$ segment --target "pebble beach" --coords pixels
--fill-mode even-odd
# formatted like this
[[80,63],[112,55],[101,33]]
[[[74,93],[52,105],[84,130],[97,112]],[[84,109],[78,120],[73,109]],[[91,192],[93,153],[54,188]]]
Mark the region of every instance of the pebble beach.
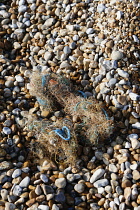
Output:
[[[140,26],[140,3],[136,0],[55,0],[0,0],[0,210],[140,210]],[[55,161],[44,158],[37,163],[30,154],[30,149],[29,144],[34,137],[32,132],[26,129],[26,117],[32,114],[42,119],[46,119],[50,116],[48,111],[43,111],[35,97],[30,94],[30,81],[32,77],[32,73],[39,71],[44,75],[53,72],[58,75],[62,75],[69,79],[79,90],[83,91],[87,98],[92,97],[96,100],[105,104],[110,117],[116,126],[113,135],[103,141],[101,145],[83,146],[78,149],[81,150],[77,165],[77,167],[71,165],[59,164]],[[62,117],[58,109],[51,117],[52,122]]]

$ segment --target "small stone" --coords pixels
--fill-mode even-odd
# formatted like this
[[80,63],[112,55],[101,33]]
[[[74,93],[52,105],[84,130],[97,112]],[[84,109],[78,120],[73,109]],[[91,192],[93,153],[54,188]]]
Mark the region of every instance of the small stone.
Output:
[[4,189],[3,190],[2,188],[1,193],[2,200],[6,201],[7,199],[8,194],[8,190]]
[[106,8],[104,4],[98,4],[97,8],[97,12],[100,13],[102,13],[105,9]]
[[84,192],[85,188],[85,184],[83,183],[78,183],[80,184],[76,184],[74,187],[74,190],[79,193],[80,193]]
[[5,210],[15,210],[16,208],[15,204],[7,202],[5,204]]
[[35,189],[36,196],[37,195],[41,195],[42,193],[42,191],[40,185],[37,185]]
[[48,177],[44,174],[41,174],[40,177],[41,180],[45,183],[49,182],[48,181]]
[[59,203],[64,203],[66,198],[65,197],[64,192],[63,191],[59,191],[59,189],[56,195],[55,194],[54,200]]
[[111,59],[114,60],[119,60],[123,58],[123,53],[119,51],[113,51],[111,55]]
[[133,170],[132,175],[133,173],[133,179],[135,180],[139,180],[140,178],[140,172],[136,170]]
[[52,210],[59,210],[59,207],[55,204],[52,205]]
[[66,184],[66,179],[64,178],[58,178],[60,179],[56,179],[55,184],[58,188],[65,188]]
[[30,182],[30,178],[27,176],[20,182],[19,186],[24,188],[28,187],[28,186]]
[[69,182],[73,182],[75,179],[74,174],[69,174],[71,173],[67,174],[67,181]]
[[20,5],[22,6],[19,6],[18,11],[20,13],[22,13],[26,12],[27,8],[28,7],[24,5]]
[[105,186],[105,190],[107,193],[111,193],[112,191],[112,187],[110,185],[106,185],[108,186]]
[[114,43],[114,42],[115,41],[111,40],[106,43],[106,47],[111,48],[113,47]]
[[114,87],[117,82],[117,79],[115,78],[111,78],[108,83],[108,86],[112,88]]
[[136,129],[140,129],[140,122],[136,122],[135,124],[132,124],[132,127]]
[[18,185],[16,185],[13,190],[13,195],[18,196],[20,196],[22,192],[22,188]]
[[22,76],[18,75],[15,76],[17,82],[24,82],[24,78]]
[[64,53],[66,54],[70,54],[71,52],[71,48],[70,50],[69,46],[65,46],[63,50]]
[[7,153],[6,152],[3,148],[0,148],[0,157],[4,157]]
[[0,170],[3,170],[12,168],[12,163],[7,161],[3,161],[1,162],[0,163]]
[[117,100],[120,104],[125,105],[126,105],[127,102],[126,97],[127,96],[118,95],[117,98]]
[[50,18],[46,20],[44,24],[44,26],[49,27],[50,27],[55,23],[55,19],[54,18]]
[[123,70],[119,69],[118,68],[118,73],[120,76],[125,78],[129,78],[129,73]]
[[7,127],[3,127],[3,133],[7,135],[11,134],[11,129]]
[[131,187],[126,187],[124,190],[124,196],[126,200],[130,200],[131,192]]
[[39,205],[37,209],[40,210],[49,210],[49,206],[45,205]]
[[17,169],[13,172],[12,177],[12,178],[16,178],[21,175],[21,169]]
[[109,183],[107,179],[101,179],[99,180],[94,183],[94,187],[99,188],[100,187],[104,187],[108,185]]
[[139,149],[140,147],[140,142],[136,139],[132,139],[131,142],[132,148],[135,149]]
[[140,96],[138,94],[130,92],[129,95],[129,96],[131,100],[135,100],[135,101],[139,100]]
[[114,164],[109,164],[109,171],[115,173],[117,173],[118,169],[117,168]]
[[52,53],[47,51],[46,53],[45,51],[44,58],[47,63],[50,59],[51,61],[52,55]]
[[121,182],[123,183],[121,184],[122,188],[131,187],[132,185],[131,181],[127,179]]
[[125,204],[126,205],[125,203],[120,203],[119,208],[119,210],[125,210],[126,208]]
[[93,174],[90,179],[91,184],[92,183],[99,179],[104,175],[105,171],[104,169],[97,169]]
[[54,189],[50,186],[42,184],[41,186],[43,191],[45,195],[49,194],[54,193]]
[[86,31],[87,34],[93,34],[94,33],[94,29],[92,28],[88,28]]

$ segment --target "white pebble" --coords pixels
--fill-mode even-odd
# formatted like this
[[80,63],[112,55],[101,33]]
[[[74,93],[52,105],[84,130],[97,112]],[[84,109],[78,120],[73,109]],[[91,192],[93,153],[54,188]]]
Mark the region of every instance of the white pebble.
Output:
[[132,141],[131,139],[131,144],[133,149],[139,149],[140,147],[140,142],[138,140],[134,139]]
[[59,188],[65,188],[66,184],[66,179],[64,178],[60,178],[55,180],[55,185]]
[[88,28],[86,31],[87,34],[93,34],[94,30],[93,28]]
[[41,174],[40,177],[41,180],[45,183],[49,182],[48,181],[48,177],[44,174]]
[[37,209],[40,210],[49,210],[49,206],[45,205],[39,205]]
[[129,93],[129,96],[131,100],[138,100],[140,97],[138,94],[134,93],[130,92],[132,93]]
[[126,71],[119,69],[118,68],[118,73],[121,77],[128,78],[129,76],[129,75]]
[[17,169],[13,172],[12,177],[12,178],[16,178],[21,175],[21,169]]
[[114,60],[119,60],[123,58],[123,53],[119,51],[113,51],[111,55],[111,59]]
[[121,11],[117,11],[117,15],[116,19],[119,20],[120,20],[123,14],[123,12]]
[[106,7],[105,6],[104,4],[98,4],[97,8],[97,12],[101,13],[102,12],[104,11]]
[[20,182],[19,186],[24,188],[28,187],[30,180],[31,179],[27,176]]
[[97,180],[104,175],[105,171],[104,169],[97,169],[91,177],[90,180],[91,183],[95,182]]
[[140,129],[140,122],[136,122],[135,124],[132,124],[132,127],[136,129]]
[[11,134],[11,129],[7,127],[3,127],[3,133],[7,135]]
[[99,180],[94,183],[94,187],[98,188],[101,187],[107,186],[109,183],[107,179],[101,179]]
[[16,75],[15,78],[17,82],[24,82],[24,78],[22,76],[18,75]]
[[139,137],[138,134],[134,134],[136,133],[132,134],[129,134],[128,136],[129,140],[136,139],[140,138]]
[[21,5],[20,7],[19,5],[18,11],[19,13],[23,13],[27,10],[27,6],[23,5]]

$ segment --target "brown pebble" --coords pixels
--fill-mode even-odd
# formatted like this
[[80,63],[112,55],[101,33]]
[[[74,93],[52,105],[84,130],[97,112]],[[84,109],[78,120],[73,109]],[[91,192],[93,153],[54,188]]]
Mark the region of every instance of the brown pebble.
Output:
[[98,205],[101,206],[105,203],[105,198],[101,198],[99,202],[98,200]]
[[2,187],[2,188],[7,189],[11,188],[12,187],[12,183],[8,182],[6,182]]
[[131,181],[127,179],[123,181],[121,185],[123,187],[121,188],[131,187],[132,185]]
[[36,200],[35,199],[35,198],[28,200],[26,203],[27,206],[30,207],[34,204]]
[[29,199],[32,199],[37,197],[36,192],[35,194],[35,190],[31,190],[33,191],[30,191],[29,195]]
[[45,199],[46,198],[45,195],[41,195],[37,197],[36,196],[36,201],[39,202],[43,202]]

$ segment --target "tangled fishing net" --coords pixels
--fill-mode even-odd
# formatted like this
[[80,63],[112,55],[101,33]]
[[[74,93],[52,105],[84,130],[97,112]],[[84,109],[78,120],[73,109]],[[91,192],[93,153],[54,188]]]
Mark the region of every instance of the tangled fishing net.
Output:
[[[87,146],[88,145],[92,146],[97,145],[106,138],[109,137],[112,132],[113,126],[112,128],[113,122],[109,118],[107,113],[100,103],[92,99],[87,99],[82,91],[74,91],[71,84],[69,80],[62,76],[59,76],[53,73],[49,73],[44,75],[38,72],[34,72],[31,77],[30,82],[30,94],[36,97],[37,100],[40,105],[41,110],[46,110],[53,114],[54,112],[62,109],[64,113],[64,117],[59,118],[55,122],[50,119],[52,118],[40,119],[29,115],[27,125],[27,129],[33,131],[36,140],[33,142],[31,142],[31,150],[38,155],[38,157],[42,158],[46,156],[58,162],[63,162],[73,164],[77,159],[77,152],[79,145]],[[74,116],[77,119],[75,123],[73,120]]]

